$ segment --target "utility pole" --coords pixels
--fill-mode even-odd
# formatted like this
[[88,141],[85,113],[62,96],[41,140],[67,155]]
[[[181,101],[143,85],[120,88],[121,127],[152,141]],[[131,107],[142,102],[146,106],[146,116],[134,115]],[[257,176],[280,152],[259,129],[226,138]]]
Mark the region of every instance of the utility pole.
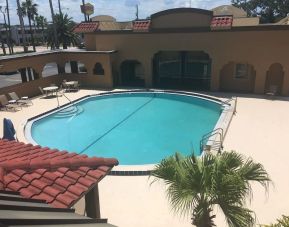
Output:
[[55,45],[56,46],[52,49],[59,49],[59,45],[57,33],[55,21],[55,17],[53,7],[52,0],[49,0],[51,11],[52,21],[53,25],[52,23],[54,35]]
[[87,16],[85,12],[85,0],[82,0],[83,7],[83,11],[85,22],[87,22]]
[[139,12],[138,3],[136,6],[136,20],[140,19],[139,18]]

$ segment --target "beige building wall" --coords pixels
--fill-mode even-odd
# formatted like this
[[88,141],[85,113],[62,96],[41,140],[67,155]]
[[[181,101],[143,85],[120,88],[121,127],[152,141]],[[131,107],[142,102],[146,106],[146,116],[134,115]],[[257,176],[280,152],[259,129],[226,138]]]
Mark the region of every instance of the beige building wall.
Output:
[[152,21],[152,28],[163,28],[190,27],[200,27],[209,26],[211,22],[212,17],[212,13],[211,15],[200,14],[187,12],[188,13],[179,12],[181,13],[174,13],[174,15],[166,15],[155,18]]
[[[117,50],[118,52],[114,67],[119,71],[121,63],[125,60],[137,60],[143,64],[145,73],[146,83],[147,87],[153,86],[152,81],[152,62],[154,55],[159,51],[179,51],[183,50],[190,51],[203,51],[209,54],[212,61],[212,70],[211,89],[217,91],[224,87],[229,86],[238,87],[240,81],[230,82],[226,86],[227,80],[221,80],[222,68],[230,62],[237,63],[243,63],[252,65],[256,73],[254,93],[264,93],[266,77],[267,72],[272,63],[280,63],[284,68],[284,82],[282,88],[282,95],[289,95],[289,66],[289,44],[288,40],[289,34],[289,30],[275,30],[273,31],[231,31],[207,32],[149,33],[133,33],[117,32],[108,34],[102,33],[93,34],[88,35],[89,39],[87,44],[88,49],[101,51],[108,50]],[[235,73],[230,74],[226,76],[233,78]],[[220,87],[220,82],[225,83]]]
[[234,18],[232,26],[234,27],[243,26],[255,26],[259,25],[260,19],[259,17],[252,17],[248,18],[246,17],[244,18]]
[[[34,56],[28,55],[24,57],[16,56],[18,57],[4,59],[0,60],[0,66],[1,64],[0,72],[7,72],[16,71],[22,68],[30,67],[35,70],[39,77],[39,78],[31,81],[3,88],[0,89],[0,94],[6,94],[9,92],[15,91],[22,96],[32,96],[39,95],[40,93],[39,87],[44,87],[48,86],[52,83],[56,84],[60,86],[63,80],[72,81],[77,80],[82,86],[100,88],[113,88],[113,73],[111,61],[111,55],[116,54],[113,52],[102,53],[92,52],[51,52],[53,53],[41,54]],[[55,63],[59,66],[64,69],[66,62],[74,61],[83,63],[88,72],[84,73],[75,74],[71,73],[59,73],[58,75],[42,78],[41,74],[46,64],[51,63]],[[94,75],[94,68],[96,63],[100,63],[104,71],[104,75]]]

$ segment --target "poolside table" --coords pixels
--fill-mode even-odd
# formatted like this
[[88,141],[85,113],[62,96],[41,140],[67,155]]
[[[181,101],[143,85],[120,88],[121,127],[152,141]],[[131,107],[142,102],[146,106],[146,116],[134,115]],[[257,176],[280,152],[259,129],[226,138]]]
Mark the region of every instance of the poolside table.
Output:
[[48,96],[48,94],[50,91],[52,96],[54,91],[57,96],[57,92],[58,88],[57,86],[50,86],[48,87],[44,87],[43,90],[44,91],[46,92],[46,96]]
[[75,84],[79,82],[77,81],[66,81],[68,82],[64,82],[66,92],[67,91],[71,91],[69,90],[73,89]]

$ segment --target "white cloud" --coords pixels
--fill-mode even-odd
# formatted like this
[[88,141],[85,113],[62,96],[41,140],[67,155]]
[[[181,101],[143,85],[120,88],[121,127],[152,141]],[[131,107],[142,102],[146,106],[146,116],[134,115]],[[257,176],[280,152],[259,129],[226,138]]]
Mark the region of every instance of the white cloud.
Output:
[[[95,7],[95,15],[103,14],[110,15],[117,18],[117,20],[122,21],[131,20],[135,19],[136,10],[134,6],[139,3],[139,14],[140,18],[145,18],[156,12],[171,8],[186,7],[192,7],[197,8],[210,9],[220,5],[226,4],[230,4],[231,0],[163,0],[92,0],[90,1],[86,0],[86,2],[91,2]],[[80,11],[80,5],[82,4],[82,0],[61,0],[62,11],[69,14],[75,21],[79,22],[83,20],[83,16]],[[51,20],[50,8],[48,0],[35,0],[33,1],[39,5],[38,10],[39,14],[43,15],[49,19],[47,20]],[[9,0],[11,16],[11,24],[19,24],[19,20],[16,11],[16,0]],[[57,14],[58,10],[58,0],[52,0],[54,6],[54,10]],[[5,0],[0,0],[0,5],[5,6]],[[3,18],[0,13],[0,23],[3,22]]]

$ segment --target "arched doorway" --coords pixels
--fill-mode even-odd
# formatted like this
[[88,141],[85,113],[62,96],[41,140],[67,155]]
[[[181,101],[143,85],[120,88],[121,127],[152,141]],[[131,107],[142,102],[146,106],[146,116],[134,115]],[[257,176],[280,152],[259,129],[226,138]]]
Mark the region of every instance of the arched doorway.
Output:
[[269,91],[275,90],[276,92],[276,94],[281,94],[282,90],[284,77],[284,73],[282,65],[278,63],[275,63],[270,66],[268,71],[267,72],[266,77],[265,88],[264,93],[271,92]]
[[247,64],[248,63],[229,62],[228,64],[224,65],[220,72],[220,91],[231,92],[249,93],[253,93],[254,91],[255,86],[256,72],[253,65]]
[[211,60],[208,54],[202,51],[161,51],[154,55],[153,63],[154,85],[155,87],[169,88],[194,89],[199,90],[210,90],[211,70]]
[[125,60],[121,65],[121,85],[128,86],[143,86],[145,85],[144,74],[144,69],[142,65],[139,61],[135,60]]

